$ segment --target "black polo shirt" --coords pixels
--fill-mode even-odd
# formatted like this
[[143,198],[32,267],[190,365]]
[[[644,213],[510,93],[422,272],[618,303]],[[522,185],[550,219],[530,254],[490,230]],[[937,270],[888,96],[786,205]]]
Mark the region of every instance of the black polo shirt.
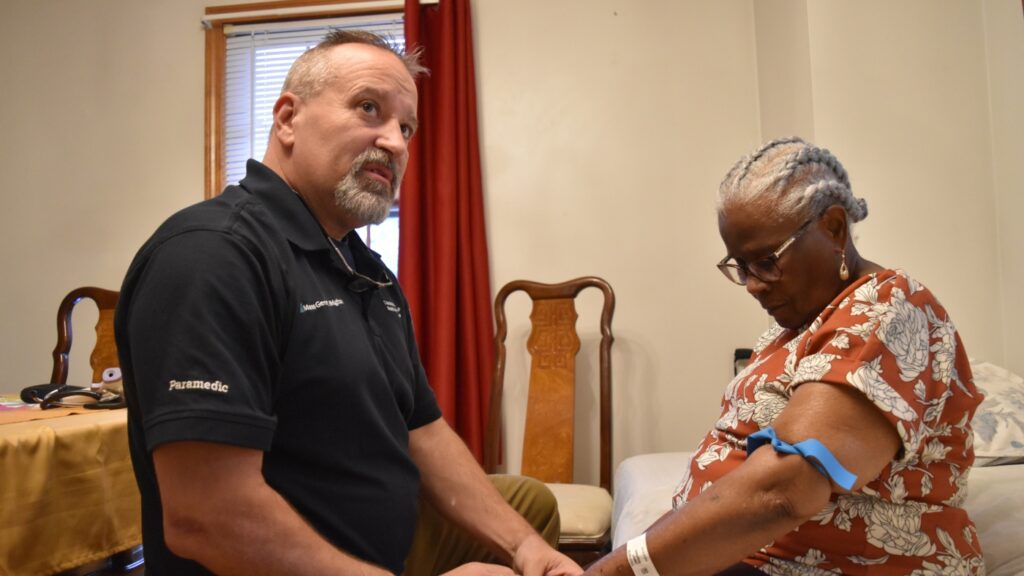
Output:
[[391,286],[381,287],[349,272],[303,201],[272,170],[250,159],[245,180],[218,197],[187,208],[168,219],[138,253],[124,281],[116,314],[116,334],[129,411],[129,439],[142,501],[147,574],[206,574],[200,566],[172,555],[164,545],[160,504],[150,451],[166,442],[200,440],[264,450],[264,478],[321,534],[343,551],[401,573],[415,525],[420,475],[408,452],[408,431],[436,420],[441,415],[420,363],[406,301],[392,274],[353,232],[346,239],[356,272]]

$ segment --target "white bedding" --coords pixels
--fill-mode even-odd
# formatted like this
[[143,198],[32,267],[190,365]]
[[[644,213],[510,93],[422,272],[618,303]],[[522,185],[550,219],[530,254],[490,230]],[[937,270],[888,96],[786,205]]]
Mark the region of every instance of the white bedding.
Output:
[[[968,497],[965,506],[978,530],[989,576],[1007,576],[1024,574],[1024,464],[975,468],[970,472]],[[624,460],[616,470],[614,481],[614,503],[612,523],[614,548],[622,545],[630,538],[639,534],[671,508],[671,496],[676,485],[681,478],[689,457],[687,452],[642,454]]]

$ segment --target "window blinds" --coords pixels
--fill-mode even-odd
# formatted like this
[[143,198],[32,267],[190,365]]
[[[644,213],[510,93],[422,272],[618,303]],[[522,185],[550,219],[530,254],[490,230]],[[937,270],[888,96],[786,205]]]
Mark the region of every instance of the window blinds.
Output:
[[383,14],[379,15],[244,25],[226,25],[224,29],[226,40],[224,111],[224,165],[225,182],[231,184],[238,182],[245,175],[245,163],[248,158],[263,159],[272,123],[272,110],[290,66],[299,55],[319,42],[332,29],[361,29],[371,31],[387,39],[399,49],[404,49],[404,29],[401,14]]

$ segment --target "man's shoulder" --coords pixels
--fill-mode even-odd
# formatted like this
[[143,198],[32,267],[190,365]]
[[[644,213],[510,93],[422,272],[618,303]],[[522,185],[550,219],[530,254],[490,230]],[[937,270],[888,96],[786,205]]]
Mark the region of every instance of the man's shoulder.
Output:
[[158,228],[154,234],[154,238],[173,235],[186,231],[200,229],[231,232],[238,222],[240,215],[264,210],[258,198],[238,186],[229,186],[218,196],[187,206],[168,217]]
[[173,268],[194,268],[201,263],[212,266],[219,262],[231,262],[254,259],[266,263],[287,258],[288,251],[286,238],[265,205],[254,195],[237,186],[230,186],[221,195],[183,208],[165,220],[141,247],[135,256],[126,276],[126,286],[132,284],[131,280],[156,261]]
[[181,298],[182,293],[201,294],[222,294],[266,290],[276,295],[286,295],[291,254],[286,237],[277,228],[273,217],[257,198],[243,190],[239,192],[229,188],[221,196],[186,207],[165,220],[139,250],[130,264],[122,284],[118,316],[123,317],[142,293],[156,299]]
[[140,250],[140,254],[154,249],[173,240],[201,236],[209,242],[241,243],[258,249],[283,239],[274,219],[262,201],[256,196],[237,186],[229,186],[221,195],[183,208],[166,219],[157,229]]

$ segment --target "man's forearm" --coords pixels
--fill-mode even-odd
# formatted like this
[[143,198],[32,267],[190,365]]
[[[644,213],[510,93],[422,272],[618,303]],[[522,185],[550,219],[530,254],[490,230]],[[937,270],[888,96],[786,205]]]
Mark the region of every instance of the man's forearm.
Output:
[[537,534],[526,520],[508,505],[495,488],[462,442],[443,420],[439,420],[413,431],[410,437],[410,452],[420,469],[424,494],[443,516],[472,534],[487,545],[499,556],[510,562],[524,540]]
[[361,561],[338,550],[320,536],[275,492],[267,486],[266,493],[252,493],[225,504],[222,510],[212,510],[201,519],[165,514],[165,534],[168,546],[178,555],[195,560],[217,574],[230,575],[288,574],[293,575],[341,574],[350,575],[388,575],[388,571]]
[[379,575],[390,574],[385,570],[361,561],[338,550],[317,533],[280,494],[267,485],[261,473],[262,452],[205,442],[179,442],[164,445],[154,450],[154,463],[160,487],[165,543],[173,553],[196,561],[217,574],[244,575],[279,574],[299,575],[312,574]]

